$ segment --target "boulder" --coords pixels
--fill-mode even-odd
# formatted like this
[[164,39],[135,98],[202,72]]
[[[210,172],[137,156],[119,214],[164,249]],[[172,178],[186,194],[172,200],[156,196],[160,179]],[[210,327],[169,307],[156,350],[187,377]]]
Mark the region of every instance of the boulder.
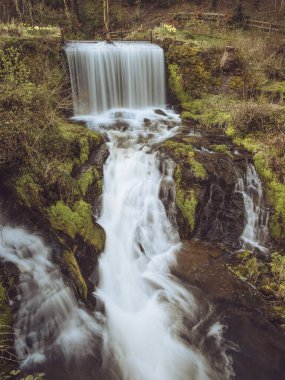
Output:
[[241,62],[239,57],[235,48],[231,46],[227,46],[220,62],[220,66],[221,70],[225,73],[236,73],[236,69],[237,70],[241,68]]

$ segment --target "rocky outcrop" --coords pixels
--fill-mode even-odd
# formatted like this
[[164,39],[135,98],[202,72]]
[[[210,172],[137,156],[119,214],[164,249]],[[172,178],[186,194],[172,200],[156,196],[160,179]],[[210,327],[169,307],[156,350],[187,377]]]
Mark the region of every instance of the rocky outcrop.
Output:
[[177,224],[182,238],[197,237],[203,240],[213,241],[224,247],[231,249],[236,249],[240,248],[239,238],[244,228],[244,202],[241,194],[234,191],[238,179],[245,170],[247,157],[238,153],[227,138],[213,134],[199,135],[193,131],[191,137],[178,136],[165,142],[161,148],[162,152],[173,159],[176,164],[175,174],[176,190]]
[[[269,302],[264,299],[254,287],[239,279],[226,269],[232,258],[213,246],[204,242],[192,241],[183,243],[183,248],[177,257],[177,265],[173,270],[174,274],[183,281],[194,287],[197,292],[201,303],[207,300],[215,304],[214,313],[214,320],[218,320],[226,327],[224,335],[228,342],[227,354],[232,356],[235,379],[256,380],[266,380],[274,378],[280,380],[284,379],[285,364],[284,360],[285,350],[285,337],[276,326],[267,319],[270,307]],[[205,347],[206,353],[210,346],[207,341]],[[205,330],[209,327],[206,322]]]
[[17,173],[11,180],[10,176],[3,178],[0,193],[5,201],[2,208],[10,219],[18,224],[22,223],[30,229],[42,233],[48,240],[51,246],[55,247],[53,258],[60,265],[63,273],[75,292],[76,296],[91,307],[95,303],[92,294],[94,290],[94,284],[88,279],[96,266],[98,257],[103,250],[105,239],[105,233],[102,227],[97,224],[93,215],[101,195],[102,187],[103,165],[109,153],[102,137],[84,127],[66,122],[60,126],[58,139],[65,148],[64,156],[56,161],[57,167],[53,168],[52,177],[47,183],[42,177],[38,176],[31,167],[26,169],[25,174]]

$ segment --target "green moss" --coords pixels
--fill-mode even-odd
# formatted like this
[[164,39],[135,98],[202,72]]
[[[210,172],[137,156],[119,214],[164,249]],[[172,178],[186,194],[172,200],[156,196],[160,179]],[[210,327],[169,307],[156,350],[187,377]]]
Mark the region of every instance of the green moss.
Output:
[[[94,167],[90,168],[83,173],[78,180],[78,184],[81,191],[83,195],[87,195],[86,194],[91,185],[96,181],[100,180],[100,176],[96,168],[93,166]],[[100,183],[98,187],[100,188]]]
[[92,212],[90,204],[86,203],[85,201],[81,200],[75,204],[74,210],[78,217],[78,223],[77,221],[78,230],[85,241],[89,243],[95,247],[97,252],[101,252],[103,250],[105,241],[105,235],[104,231],[101,227],[96,224],[94,224],[93,219]]
[[[268,157],[264,150],[260,150],[260,151],[254,149],[252,152],[258,151],[257,152],[254,156],[254,160],[255,166],[258,172],[263,179],[267,181],[271,181],[272,180],[274,175],[270,168],[268,164]],[[261,147],[261,145],[258,146]],[[265,148],[264,146],[263,149]]]
[[170,140],[167,140],[163,145],[163,150],[176,160],[183,160],[188,158],[188,156],[189,152],[193,152],[193,146],[187,143],[183,143]]
[[280,81],[276,82],[271,82],[267,84],[262,87],[262,91],[271,92],[277,92],[283,94],[285,91],[285,81]]
[[231,90],[236,91],[241,91],[243,88],[244,83],[244,79],[240,76],[239,76],[235,75],[237,76],[232,76],[230,80],[229,86]]
[[267,196],[269,201],[273,207],[273,212],[270,218],[269,226],[272,236],[276,239],[285,239],[285,184],[280,182],[275,174],[269,166],[270,152],[266,151],[261,151],[254,155],[254,162],[257,170],[261,177],[265,182],[265,187]]
[[[1,283],[0,284],[0,329],[2,333],[7,331],[7,327],[9,329],[12,323],[12,315],[5,289]],[[1,343],[1,338],[0,341]]]
[[48,211],[49,220],[52,226],[55,230],[63,232],[73,239],[74,239],[78,233],[83,239],[86,242],[92,245],[98,253],[102,251],[104,246],[105,238],[104,230],[93,222],[91,206],[82,199],[74,204],[72,209],[67,205],[61,201],[58,202],[50,207]]
[[194,173],[195,177],[199,179],[204,179],[207,177],[207,173],[205,169],[201,163],[195,160],[194,156],[194,152],[189,152],[188,157],[189,157],[189,161]]
[[277,252],[276,252],[271,255],[270,262],[266,262],[259,260],[251,253],[246,251],[237,255],[236,255],[234,264],[228,266],[231,272],[235,274],[239,278],[252,284],[264,295],[274,302],[269,302],[269,307],[271,304],[271,317],[275,322],[279,323],[280,327],[284,329],[285,317],[284,309],[285,291],[285,257]]
[[230,153],[229,148],[226,144],[223,144],[219,145],[215,145],[211,148],[216,152],[225,153]]
[[71,145],[78,145],[79,151],[78,162],[74,161],[74,156],[73,158],[74,164],[80,164],[85,163],[88,159],[90,154],[91,148],[101,144],[103,141],[102,136],[95,132],[90,130],[85,127],[76,124],[64,123],[60,123],[59,128],[61,134],[64,139]]
[[62,231],[72,238],[75,238],[75,236],[78,230],[77,227],[77,216],[70,208],[70,207],[65,204],[61,201],[60,201],[53,205],[51,206],[48,212],[50,221],[52,226],[55,230]]
[[251,136],[247,136],[245,137],[237,137],[233,140],[236,145],[241,146],[250,152],[254,153],[259,152],[262,147],[262,144],[255,139],[255,138]]
[[32,176],[28,174],[25,174],[20,177],[17,180],[15,188],[21,204],[29,208],[41,208],[42,202],[42,190],[39,184],[35,182]]
[[181,167],[177,165],[175,172],[176,194],[176,206],[178,210],[181,214],[183,218],[186,222],[188,229],[190,233],[194,230],[195,226],[195,218],[196,210],[198,203],[197,197],[194,189],[188,189],[190,188],[184,189],[182,186],[182,178]]
[[178,188],[176,192],[176,205],[177,207],[180,211],[183,217],[187,222],[191,232],[194,230],[195,224],[195,216],[196,208],[198,204],[198,201],[194,190],[192,190],[185,192],[180,188],[181,189]]
[[234,138],[237,134],[237,133],[234,127],[233,127],[230,123],[227,127],[225,132],[228,137]]
[[205,126],[220,126],[229,124],[231,121],[231,112],[232,108],[236,101],[235,99],[221,95],[205,95],[200,99],[195,99],[187,102],[182,105],[185,111],[182,112],[182,118],[194,120]]
[[79,140],[80,148],[80,163],[83,163],[87,161],[89,156],[90,150],[89,142],[87,138],[83,138],[83,137]]
[[182,75],[177,64],[169,64],[168,68],[169,70],[169,84],[172,91],[180,102],[180,103],[184,103],[188,101],[188,97],[183,87],[183,80]]
[[63,258],[68,268],[72,279],[73,279],[80,294],[85,299],[87,299],[87,291],[88,291],[86,283],[82,276],[81,272],[76,259],[73,252],[71,252],[65,251],[63,254]]

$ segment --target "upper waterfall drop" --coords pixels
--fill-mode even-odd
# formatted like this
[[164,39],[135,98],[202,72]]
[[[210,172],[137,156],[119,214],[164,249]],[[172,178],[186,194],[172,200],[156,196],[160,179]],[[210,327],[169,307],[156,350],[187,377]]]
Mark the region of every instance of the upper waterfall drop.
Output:
[[164,56],[163,49],[154,44],[142,42],[120,42],[108,43],[104,42],[84,43],[73,42],[68,44],[65,49],[67,55],[70,72],[75,116],[95,114],[102,113],[109,110],[118,108],[137,109],[151,107],[157,107],[165,105],[166,100],[165,79]]

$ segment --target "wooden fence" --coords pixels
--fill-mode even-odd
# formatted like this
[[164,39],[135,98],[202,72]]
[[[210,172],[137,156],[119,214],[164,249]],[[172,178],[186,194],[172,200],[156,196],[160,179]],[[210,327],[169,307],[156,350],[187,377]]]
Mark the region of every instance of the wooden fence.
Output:
[[[215,22],[219,24],[229,25],[231,20],[230,16],[226,14],[216,13],[201,13],[189,12],[187,13],[181,13],[174,16],[177,21],[189,21],[193,19],[199,20],[203,20],[209,22]],[[251,19],[245,19],[242,23],[243,28],[249,28],[267,32],[273,32],[283,34],[285,34],[285,24],[278,23],[272,22],[268,22]]]
[[[131,37],[131,31],[114,31],[107,33],[103,31],[101,32],[96,33],[95,38],[97,40],[109,40],[114,41],[119,40],[123,40],[127,37]],[[132,38],[132,40],[140,40],[153,42],[153,33],[151,30],[148,34],[147,32],[143,38]]]

